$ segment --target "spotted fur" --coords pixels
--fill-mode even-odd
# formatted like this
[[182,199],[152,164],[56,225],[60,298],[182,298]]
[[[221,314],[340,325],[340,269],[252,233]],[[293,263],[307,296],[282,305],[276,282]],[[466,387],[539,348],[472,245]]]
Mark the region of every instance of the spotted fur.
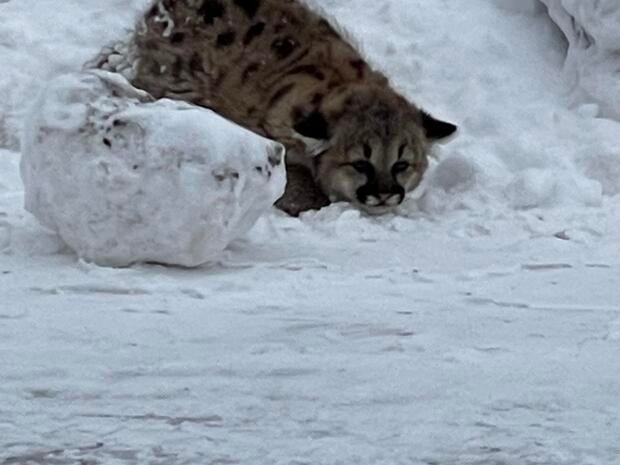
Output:
[[[427,166],[427,149],[432,141],[448,136],[456,130],[456,126],[433,119],[391,88],[387,78],[369,65],[355,49],[330,23],[299,0],[156,0],[146,13],[133,39],[132,50],[137,59],[133,84],[158,98],[165,97],[184,100],[213,109],[224,116],[256,132],[284,143],[289,151],[289,164],[302,163],[307,167],[322,194],[314,205],[319,207],[331,201],[344,200],[377,214],[400,204],[407,192],[417,186]],[[313,206],[299,200],[300,190],[292,173],[287,193],[279,206],[293,214]],[[296,197],[293,202],[287,200],[287,195]],[[309,171],[291,169],[291,173]]]

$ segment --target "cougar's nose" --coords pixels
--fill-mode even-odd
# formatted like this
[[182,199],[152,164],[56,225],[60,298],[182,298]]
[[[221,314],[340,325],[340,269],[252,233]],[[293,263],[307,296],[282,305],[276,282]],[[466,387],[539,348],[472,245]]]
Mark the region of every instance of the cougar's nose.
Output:
[[398,205],[403,202],[404,196],[399,192],[394,192],[392,193],[380,193],[378,196],[381,205],[392,206]]
[[398,205],[403,201],[405,196],[405,192],[404,188],[399,185],[395,183],[390,183],[390,185],[386,186],[379,190],[378,197],[383,204],[391,206]]
[[367,196],[365,204],[372,207],[385,206],[393,207],[399,205],[404,199],[404,193],[398,192],[389,192],[387,193],[381,193]]

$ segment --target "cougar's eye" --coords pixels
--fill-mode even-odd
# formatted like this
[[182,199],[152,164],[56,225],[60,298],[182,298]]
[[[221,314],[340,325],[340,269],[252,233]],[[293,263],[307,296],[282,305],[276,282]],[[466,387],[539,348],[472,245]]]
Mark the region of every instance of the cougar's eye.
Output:
[[351,163],[351,166],[357,171],[362,174],[369,174],[373,172],[374,171],[374,167],[373,166],[370,162],[362,160],[361,160]]
[[395,175],[401,173],[405,171],[411,166],[409,162],[401,161],[399,161],[392,166],[392,173]]
[[372,155],[372,149],[370,145],[366,143],[364,144],[363,145],[363,149],[364,157],[368,159],[370,159]]

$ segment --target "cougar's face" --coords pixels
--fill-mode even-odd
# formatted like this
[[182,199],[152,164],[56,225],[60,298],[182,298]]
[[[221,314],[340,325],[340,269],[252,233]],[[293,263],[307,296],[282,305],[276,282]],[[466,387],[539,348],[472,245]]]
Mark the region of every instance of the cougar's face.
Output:
[[418,187],[428,166],[428,150],[433,142],[449,137],[458,129],[455,125],[434,118],[388,90],[382,88],[353,92],[341,102],[337,101],[332,106],[303,115],[294,127],[295,131],[309,140],[319,141],[321,149],[315,159],[316,182],[331,201],[347,201],[372,214],[379,214],[392,210],[403,202],[406,193]]
[[347,201],[370,214],[380,214],[390,211],[402,203],[407,192],[411,191],[418,186],[428,166],[428,161],[426,152],[427,144],[423,132],[419,129],[410,134],[396,133],[387,138],[383,138],[376,135],[369,135],[358,140],[343,140],[322,154],[317,161],[317,179],[321,188],[332,201]]

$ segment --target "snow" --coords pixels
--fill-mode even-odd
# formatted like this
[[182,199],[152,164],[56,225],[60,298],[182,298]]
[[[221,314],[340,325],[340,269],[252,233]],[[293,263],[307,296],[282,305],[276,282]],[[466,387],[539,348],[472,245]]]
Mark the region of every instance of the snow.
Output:
[[[460,123],[459,137],[439,149],[423,190],[409,198],[398,214],[372,218],[341,204],[294,219],[273,210],[260,220],[245,239],[232,243],[218,264],[193,270],[141,265],[125,269],[100,268],[80,261],[24,211],[15,144],[0,152],[0,413],[0,463],[208,464],[225,463],[279,464],[614,465],[619,464],[620,325],[620,176],[619,122],[604,118],[596,102],[585,99],[575,106],[572,78],[565,68],[566,40],[543,10],[532,3],[480,0],[358,0],[315,0],[328,14],[339,21],[403,92],[437,116]],[[105,43],[123,35],[141,2],[78,0],[13,0],[0,4],[3,67],[0,81],[16,92],[13,99],[0,98],[11,132],[50,70],[79,66]]]
[[83,259],[102,265],[125,266],[138,262],[154,262],[192,267],[215,260],[231,241],[244,235],[261,215],[283,195],[286,179],[283,146],[253,133],[228,121],[209,110],[165,99],[154,102],[148,94],[132,87],[121,75],[100,71],[63,75],[51,80],[34,104],[30,115],[26,118],[22,151],[21,173],[24,181],[26,209],[53,231]]
[[542,0],[547,7],[551,16],[565,36],[568,43],[568,51],[565,64],[565,71],[574,86],[573,92],[575,101],[595,101],[603,114],[620,119],[620,82],[617,77],[620,70],[620,4],[615,0],[601,0],[594,2],[587,2],[576,0]]
[[147,4],[149,0],[108,0],[99,3],[90,1],[86,3],[75,0],[42,0],[32,3],[26,3],[19,0],[11,0],[4,3],[0,1],[0,53],[3,59],[3,68],[0,77],[0,99],[3,111],[0,117],[0,145],[14,149],[18,148],[23,115],[26,107],[25,102],[32,102],[38,91],[49,78],[60,73],[74,71],[84,62],[95,55],[103,45],[125,35],[133,25],[140,10]]

